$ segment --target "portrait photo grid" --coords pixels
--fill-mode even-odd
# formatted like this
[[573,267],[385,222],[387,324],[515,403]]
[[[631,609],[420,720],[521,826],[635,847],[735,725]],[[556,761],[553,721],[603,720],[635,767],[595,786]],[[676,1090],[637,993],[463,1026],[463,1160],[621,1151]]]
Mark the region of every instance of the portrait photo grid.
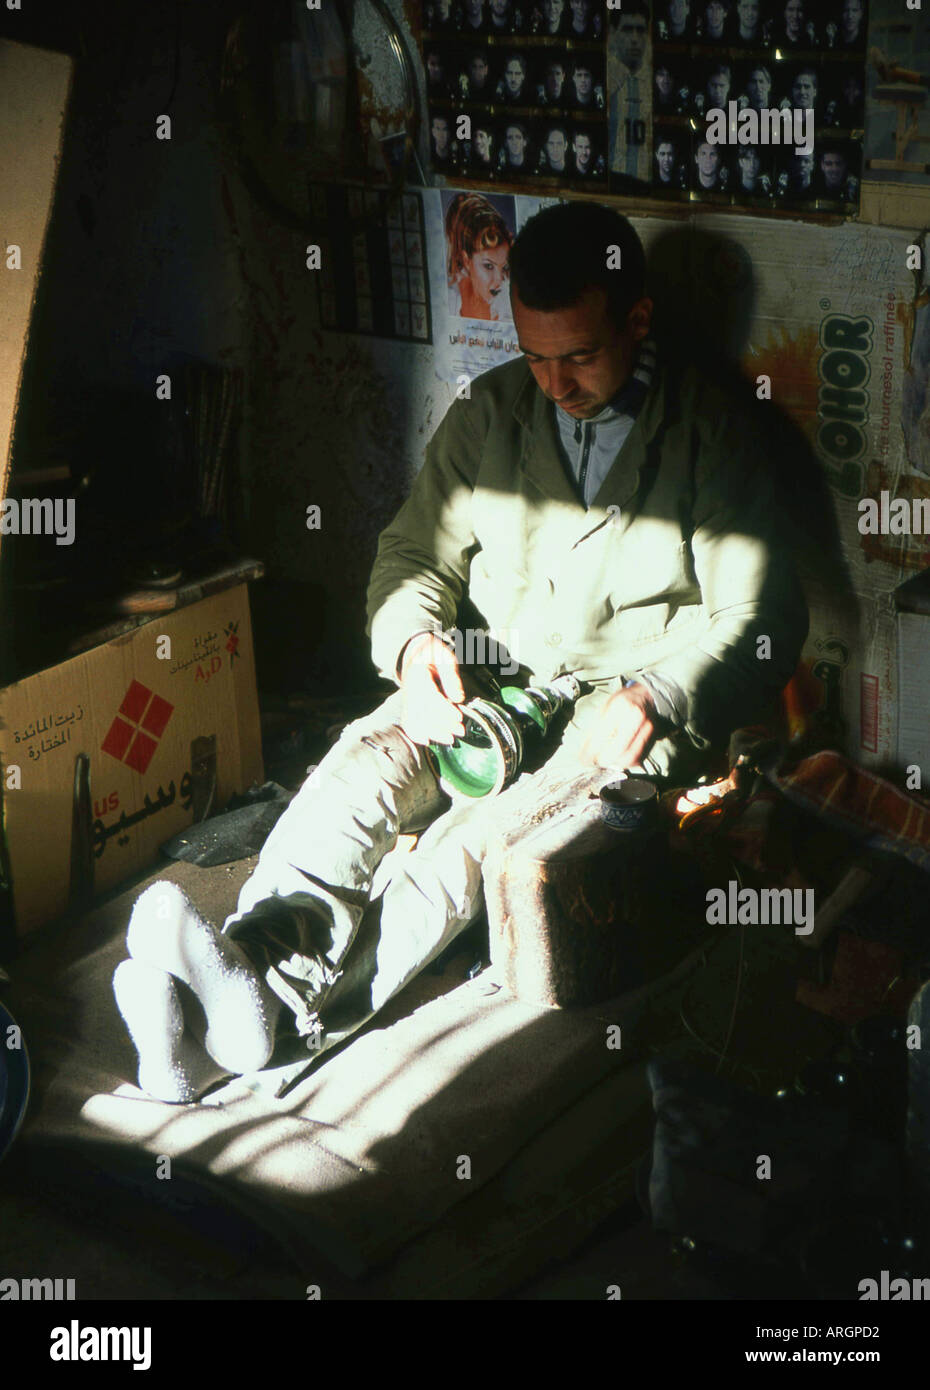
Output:
[[[768,207],[853,214],[858,210],[864,127],[867,0],[656,0],[651,27],[651,163],[649,181],[653,195],[680,200],[720,202],[761,209]],[[795,137],[803,129],[805,138],[774,141],[735,140],[738,129],[753,130],[746,112],[759,114],[758,129],[765,131],[762,112],[792,113]],[[725,144],[707,141],[708,111],[725,111],[732,128]],[[801,115],[812,109],[813,120]]]
[[[422,50],[428,99],[430,168],[451,183],[474,181],[518,189],[534,187],[556,196],[562,189],[735,205],[746,208],[856,214],[861,180],[866,78],[867,0],[625,0],[619,9],[601,0],[424,0]],[[708,112],[726,112],[728,131],[725,141],[708,141]]]
[[424,0],[422,48],[428,105],[430,167],[452,181],[471,180],[521,187],[607,191],[606,5],[603,0]]

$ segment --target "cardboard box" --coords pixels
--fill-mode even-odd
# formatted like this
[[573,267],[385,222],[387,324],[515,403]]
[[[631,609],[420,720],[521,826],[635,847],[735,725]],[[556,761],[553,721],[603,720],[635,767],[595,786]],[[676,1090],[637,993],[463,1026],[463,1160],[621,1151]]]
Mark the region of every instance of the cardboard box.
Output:
[[159,846],[202,814],[211,797],[214,810],[264,776],[247,586],[241,584],[139,627],[130,633],[0,691],[0,755],[4,824],[18,934],[23,935],[87,898],[90,882],[94,894],[110,888],[156,861]]
[[28,330],[38,285],[42,251],[50,215],[73,65],[67,56],[0,39],[0,185],[3,220],[2,254],[5,262],[0,273],[0,498],[6,495],[11,440],[25,354]]

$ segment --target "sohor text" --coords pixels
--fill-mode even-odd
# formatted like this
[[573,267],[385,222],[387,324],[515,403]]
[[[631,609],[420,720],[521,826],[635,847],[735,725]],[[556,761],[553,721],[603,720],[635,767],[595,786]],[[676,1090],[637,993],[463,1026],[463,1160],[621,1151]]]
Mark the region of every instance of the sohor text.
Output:
[[784,110],[769,108],[758,111],[748,107],[740,111],[738,102],[730,100],[726,112],[721,108],[712,108],[706,112],[707,127],[705,138],[708,144],[740,144],[745,145],[794,144],[796,155],[808,155],[813,152],[815,121],[814,109],[788,108]]

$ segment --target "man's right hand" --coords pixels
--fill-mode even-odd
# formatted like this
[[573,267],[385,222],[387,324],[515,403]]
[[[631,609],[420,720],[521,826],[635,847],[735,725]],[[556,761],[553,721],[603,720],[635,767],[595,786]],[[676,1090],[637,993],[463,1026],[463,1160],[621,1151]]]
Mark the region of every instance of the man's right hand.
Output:
[[403,698],[402,727],[412,741],[419,745],[434,743],[450,745],[456,737],[464,734],[464,723],[459,706],[465,701],[465,695],[457,661],[449,647],[436,636],[424,632],[409,642],[403,654],[400,676],[400,687]]

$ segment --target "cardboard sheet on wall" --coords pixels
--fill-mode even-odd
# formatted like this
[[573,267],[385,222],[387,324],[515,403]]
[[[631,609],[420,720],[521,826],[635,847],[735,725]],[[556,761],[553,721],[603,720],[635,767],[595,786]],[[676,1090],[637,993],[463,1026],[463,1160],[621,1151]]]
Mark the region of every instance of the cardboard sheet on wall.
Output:
[[0,39],[0,205],[4,264],[0,278],[0,497],[6,496],[10,445],[24,359],[28,327],[38,281],[42,250],[51,210],[63,121],[71,81],[72,63],[69,57]]

